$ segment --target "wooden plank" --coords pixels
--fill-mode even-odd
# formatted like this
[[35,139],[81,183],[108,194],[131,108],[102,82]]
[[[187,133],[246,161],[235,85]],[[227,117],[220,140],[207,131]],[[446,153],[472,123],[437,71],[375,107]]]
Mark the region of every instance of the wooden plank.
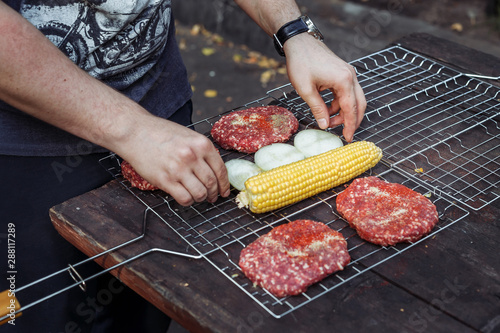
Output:
[[422,329],[431,321],[436,320],[438,316],[446,314],[477,330],[484,330],[494,321],[499,319],[500,302],[498,298],[500,291],[500,274],[498,270],[498,255],[500,248],[497,235],[500,233],[499,208],[487,207],[480,213],[475,213],[443,230],[430,239],[414,247],[408,251],[394,258],[389,262],[372,269],[382,277],[424,300],[429,305],[411,314]]
[[[478,51],[456,43],[446,40],[424,33],[415,33],[404,37],[394,42],[394,45],[399,45],[415,52],[437,60],[447,64],[452,67],[461,71],[466,74],[477,74],[495,77],[500,77],[500,62],[498,57]],[[484,80],[492,84],[500,85],[499,80]]]

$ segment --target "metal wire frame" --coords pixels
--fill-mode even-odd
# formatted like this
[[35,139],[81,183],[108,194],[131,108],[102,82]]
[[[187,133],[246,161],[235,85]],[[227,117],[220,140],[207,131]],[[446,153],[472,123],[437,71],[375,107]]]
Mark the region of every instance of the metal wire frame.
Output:
[[[186,209],[163,196],[168,205],[158,209],[158,215],[207,261],[274,317],[279,318],[303,306],[365,272],[432,237],[437,233],[462,219],[470,213],[462,206],[477,210],[497,199],[500,179],[498,150],[500,135],[498,123],[499,89],[399,47],[394,47],[352,62],[358,73],[358,79],[369,101],[365,119],[355,136],[355,140],[371,140],[384,150],[384,160],[367,174],[396,181],[430,197],[439,210],[440,222],[432,233],[415,243],[384,247],[376,246],[362,240],[335,211],[335,197],[343,188],[333,189],[289,207],[265,214],[256,215],[238,208],[234,202],[236,193],[213,204],[205,203],[197,204]],[[242,248],[277,225],[297,218],[315,218],[317,210],[322,212],[321,220],[346,237],[352,261],[345,269],[310,287],[307,292],[297,296],[278,299],[263,289],[255,286],[242,274],[237,263]],[[272,104],[282,105],[291,110],[299,120],[301,129],[316,126],[307,104],[295,93],[290,84],[270,91],[265,97],[244,105],[239,108]],[[192,126],[199,131],[207,132],[220,117],[220,115],[199,121]],[[219,149],[224,160],[236,158],[252,159],[252,156]],[[474,146],[468,146],[466,138],[471,132],[484,138]],[[321,96],[328,104],[334,97],[330,91],[324,91]],[[330,130],[341,136],[341,127]],[[324,213],[329,212],[330,218],[325,222]]]

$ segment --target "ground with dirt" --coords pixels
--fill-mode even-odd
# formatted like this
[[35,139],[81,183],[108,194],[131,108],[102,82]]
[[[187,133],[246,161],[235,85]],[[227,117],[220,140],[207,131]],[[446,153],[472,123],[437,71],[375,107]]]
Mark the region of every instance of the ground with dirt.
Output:
[[500,44],[500,1],[496,0],[441,0],[437,1],[421,0],[351,0],[351,2],[368,6],[381,10],[386,10],[391,6],[397,10],[401,15],[421,20],[438,27],[452,31],[459,35],[489,41],[492,43]]

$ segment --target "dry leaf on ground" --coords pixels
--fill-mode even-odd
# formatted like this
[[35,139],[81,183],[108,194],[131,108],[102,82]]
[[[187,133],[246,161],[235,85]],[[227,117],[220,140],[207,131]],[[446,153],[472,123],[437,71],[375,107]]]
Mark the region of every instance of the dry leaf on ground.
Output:
[[207,89],[206,91],[205,89],[204,96],[207,98],[213,98],[217,97],[218,93],[217,90],[211,89]]
[[204,56],[208,56],[212,55],[217,51],[213,48],[207,47],[203,47],[205,48],[202,48],[202,53]]

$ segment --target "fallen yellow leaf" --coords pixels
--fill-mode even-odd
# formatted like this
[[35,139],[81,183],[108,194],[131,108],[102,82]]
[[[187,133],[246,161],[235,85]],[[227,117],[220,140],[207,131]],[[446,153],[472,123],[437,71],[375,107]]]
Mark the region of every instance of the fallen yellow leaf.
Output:
[[257,58],[261,57],[261,53],[260,53],[256,51],[249,51],[248,56],[250,57]]
[[278,67],[279,63],[274,59],[273,58],[269,58],[262,56],[264,57],[261,57],[258,63],[259,67],[264,68],[274,68]]
[[205,56],[209,56],[215,53],[217,51],[213,48],[206,47],[202,49],[202,54]]
[[458,32],[462,32],[463,30],[463,25],[460,23],[455,23],[451,25],[451,29]]
[[224,38],[221,36],[217,34],[214,34],[212,37],[212,39],[215,43],[220,44],[222,44],[224,42]]
[[272,67],[270,62],[268,58],[264,57],[261,57],[258,62],[258,66],[262,68],[270,68]]
[[267,70],[262,73],[261,72],[260,81],[261,82],[263,87],[266,87],[268,82],[273,78],[275,71],[273,70]]
[[277,69],[277,73],[279,74],[286,75],[287,73],[287,71],[286,67],[281,67]]
[[207,98],[212,98],[216,97],[218,93],[217,90],[211,89],[207,89],[206,91],[205,89],[204,96]]
[[187,48],[187,43],[185,38],[181,38],[178,44],[179,45],[179,49],[184,50],[188,49]]
[[202,28],[201,32],[204,37],[210,37],[214,34],[213,33],[209,31],[204,28]]
[[248,64],[254,64],[258,62],[258,58],[254,57],[249,57],[245,59],[244,62]]
[[240,63],[241,62],[243,58],[241,54],[234,54],[233,57],[233,61],[237,63]]
[[201,31],[202,30],[202,26],[198,24],[196,24],[191,28],[190,33],[193,37],[194,36],[198,35]]

